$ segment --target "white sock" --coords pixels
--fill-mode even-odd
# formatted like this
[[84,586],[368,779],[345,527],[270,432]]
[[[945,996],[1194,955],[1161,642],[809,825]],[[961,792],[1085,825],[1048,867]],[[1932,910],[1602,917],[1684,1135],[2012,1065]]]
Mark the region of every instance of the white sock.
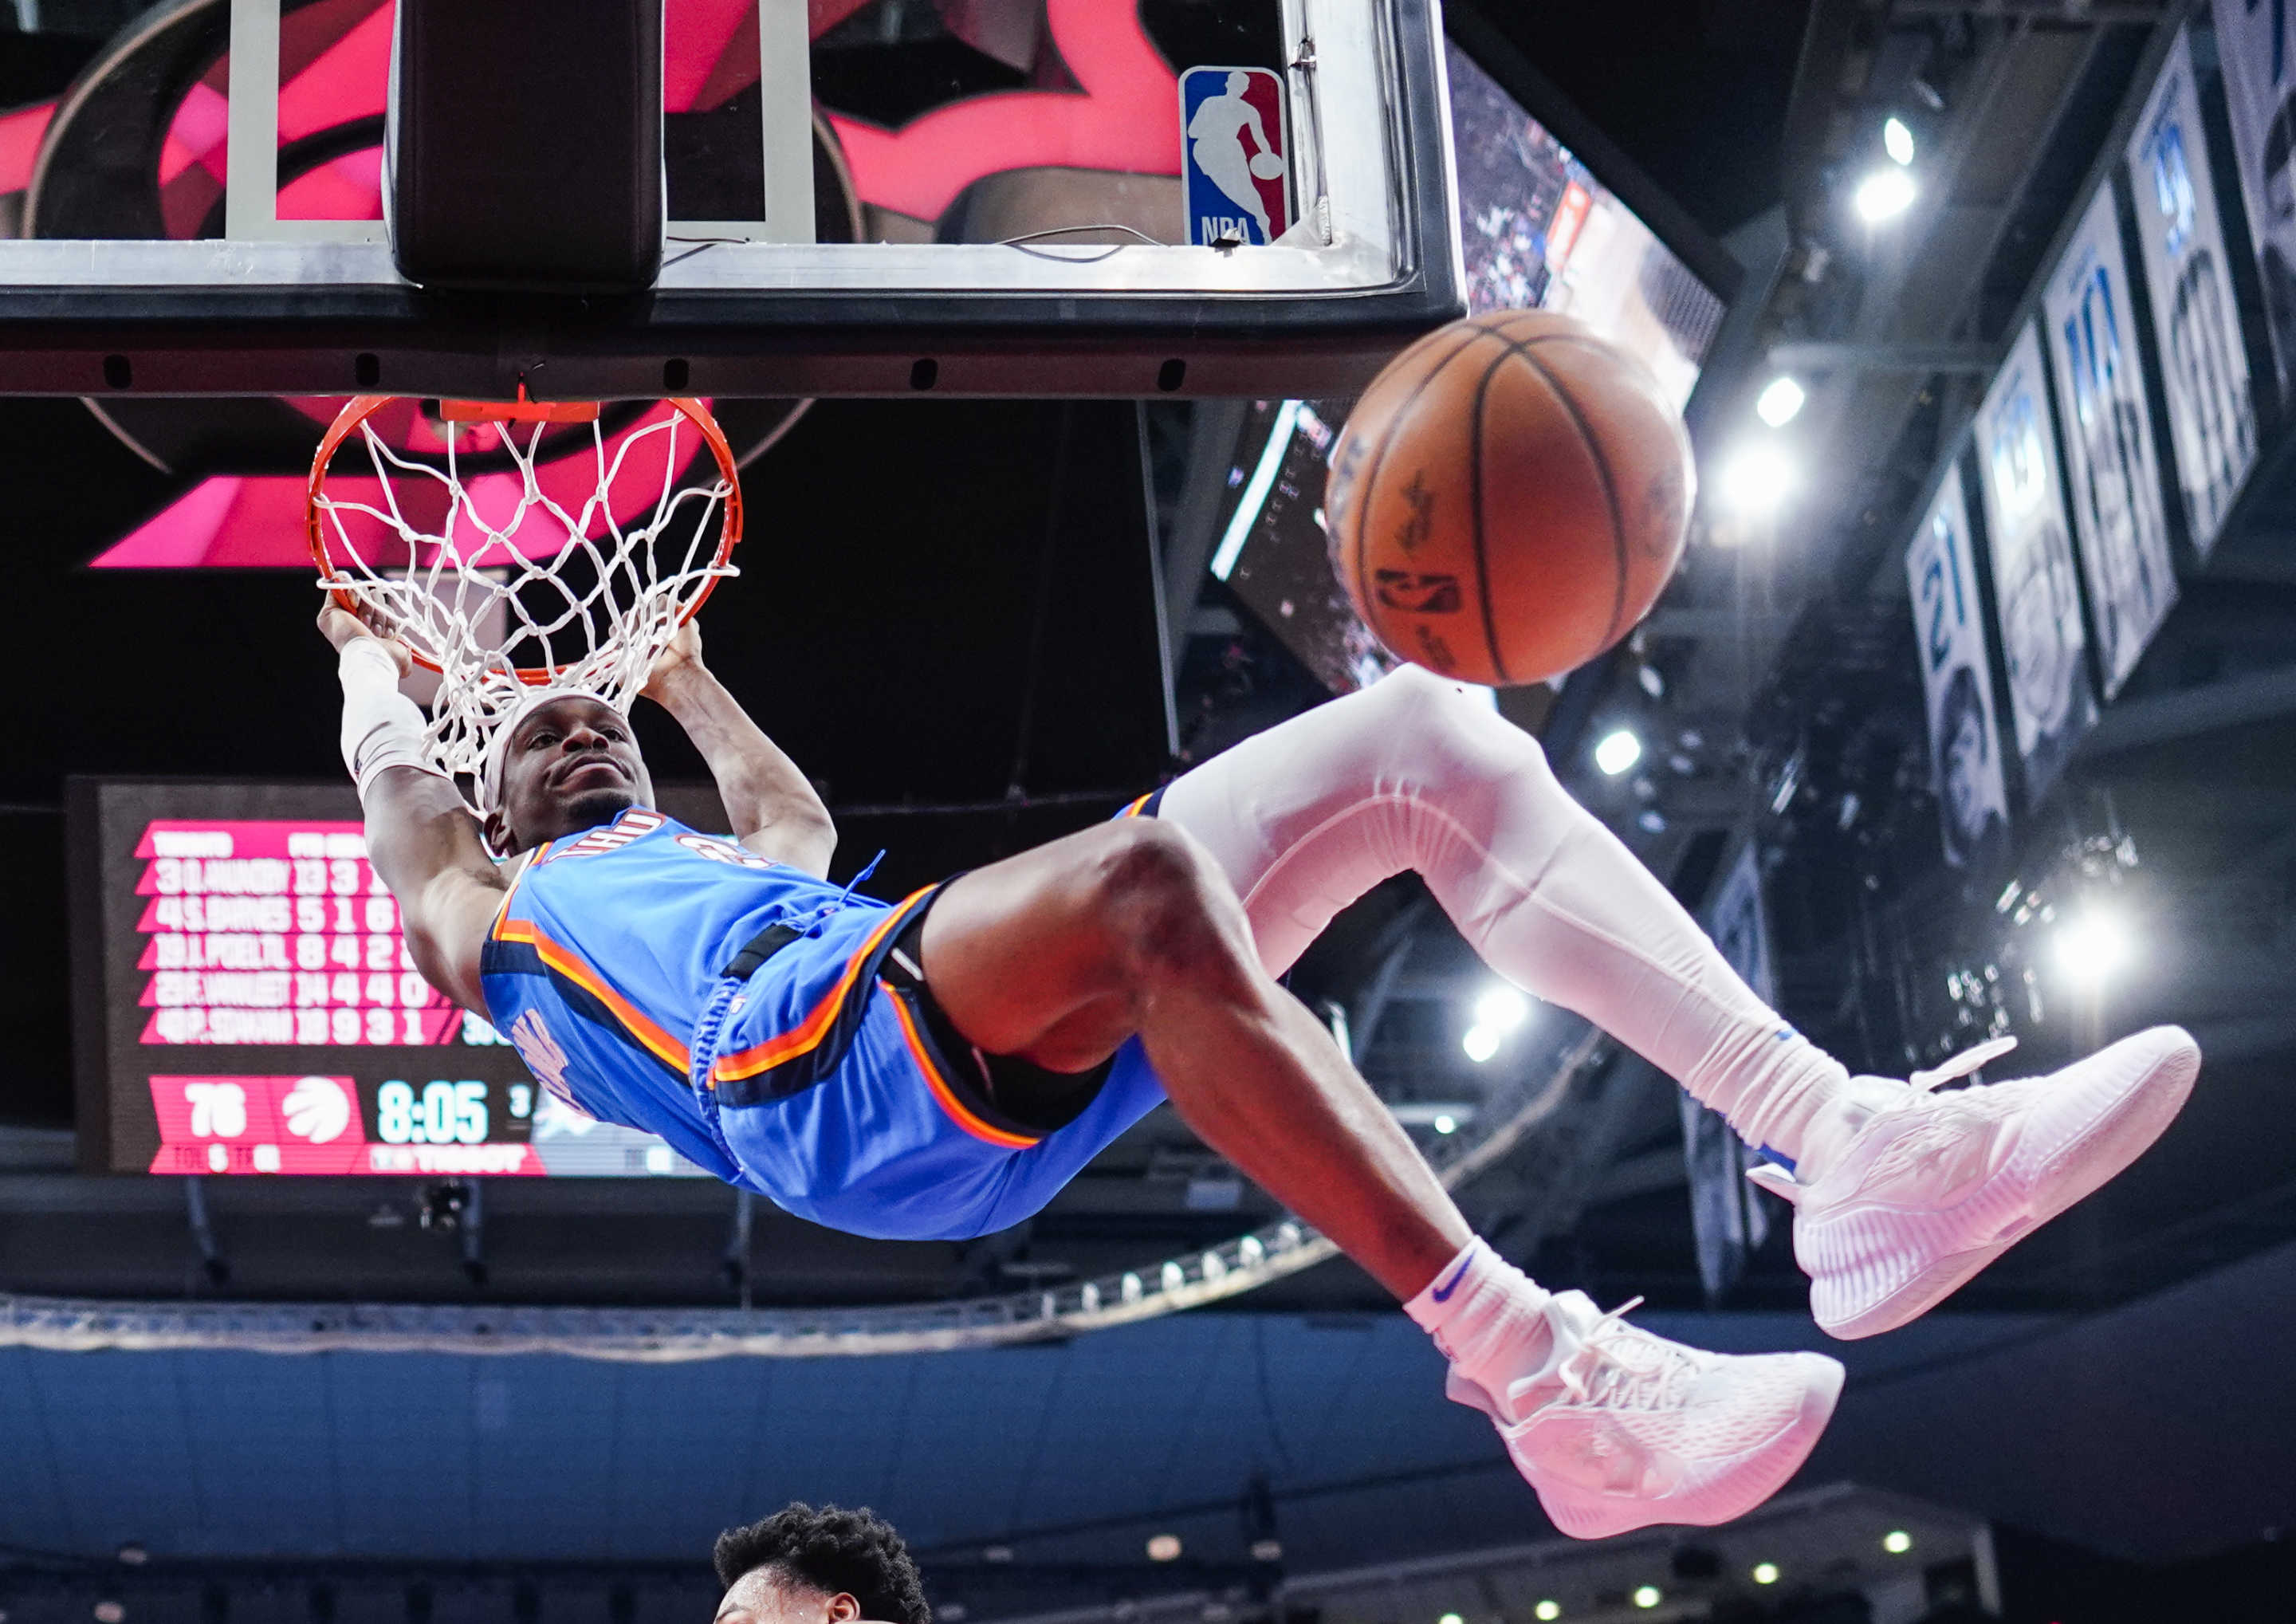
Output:
[[1477,1236],[1439,1272],[1427,1286],[1404,1305],[1406,1312],[1429,1334],[1451,1363],[1455,1374],[1480,1387],[1494,1404],[1504,1404],[1510,1384],[1538,1371],[1546,1360],[1554,1340],[1544,1311],[1550,1295]]
[[1487,964],[1517,986],[1594,1021],[1679,1081],[1695,1098],[1724,1113],[1742,1137],[1798,1163],[1823,1163],[1848,1137],[1843,1067],[1789,1027],[1752,992],[1661,883],[1558,783],[1536,741],[1449,683],[1407,666],[1368,688],[1272,727],[1186,774],[1168,787],[1158,812],[1206,841],[1244,900],[1265,966],[1280,974],[1346,905],[1392,874],[1414,869]]

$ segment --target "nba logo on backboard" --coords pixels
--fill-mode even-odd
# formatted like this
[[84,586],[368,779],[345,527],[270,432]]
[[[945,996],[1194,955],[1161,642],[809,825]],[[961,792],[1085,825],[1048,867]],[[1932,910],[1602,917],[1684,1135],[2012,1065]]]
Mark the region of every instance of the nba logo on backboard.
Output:
[[1180,77],[1180,86],[1188,244],[1202,246],[1228,242],[1266,244],[1280,237],[1292,223],[1283,84],[1277,73],[1268,69],[1204,66],[1190,69]]

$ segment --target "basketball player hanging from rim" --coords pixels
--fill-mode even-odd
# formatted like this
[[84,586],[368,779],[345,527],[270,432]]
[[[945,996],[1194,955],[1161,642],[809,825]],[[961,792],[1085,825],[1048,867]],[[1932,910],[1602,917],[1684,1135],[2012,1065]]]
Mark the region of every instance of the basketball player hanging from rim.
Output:
[[1167,1098],[1203,1141],[1336,1243],[1399,1300],[1450,1360],[1449,1396],[1488,1412],[1557,1527],[1590,1538],[1659,1522],[1719,1523],[1757,1506],[1798,1469],[1833,1408],[1842,1367],[1816,1353],[1716,1356],[1656,1338],[1573,1292],[1546,1292],[1478,1238],[1401,1129],[1316,1020],[1275,981],[1341,908],[1390,875],[1414,869],[1488,964],[1516,986],[1594,1021],[1670,1074],[1774,1159],[1760,1179],[1797,1202],[1796,1242],[1820,1325],[1843,1338],[1887,1331],[1924,1313],[2029,1229],[2099,1185],[2149,1144],[2184,1101],[2200,1057],[2181,1029],[2155,1028],[2049,1077],[1935,1094],[2008,1046],[1987,1043],[1912,1084],[1851,1075],[1762,1005],[1659,882],[1557,783],[1535,741],[1445,680],[1412,667],[1246,741],[1095,826],[885,905],[827,880],[837,832],[808,780],[707,668],[696,626],[663,619],[630,686],[671,714],[705,758],[732,824],[730,836],[686,829],[660,812],[621,701],[551,685],[511,698],[475,752],[475,815],[398,685],[409,652],[368,620],[422,611],[357,590],[339,558],[334,584],[369,619],[327,603],[319,627],[339,652],[345,757],[363,798],[372,862],[402,906],[406,943],[430,984],[504,1033],[544,1085],[588,1115],[658,1134],[698,1165],[806,1218],[867,1236],[973,1237],[1026,1219],[1128,1126]]

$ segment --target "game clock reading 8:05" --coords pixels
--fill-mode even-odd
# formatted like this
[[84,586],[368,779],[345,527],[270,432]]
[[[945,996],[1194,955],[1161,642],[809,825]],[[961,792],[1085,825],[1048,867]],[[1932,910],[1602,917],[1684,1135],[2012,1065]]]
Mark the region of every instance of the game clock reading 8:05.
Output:
[[[483,1080],[430,1080],[418,1089],[406,1080],[390,1079],[379,1084],[374,1094],[374,1136],[384,1144],[481,1144],[489,1138],[488,1085]],[[533,1091],[529,1085],[509,1085],[511,1117],[521,1121],[530,1116]]]

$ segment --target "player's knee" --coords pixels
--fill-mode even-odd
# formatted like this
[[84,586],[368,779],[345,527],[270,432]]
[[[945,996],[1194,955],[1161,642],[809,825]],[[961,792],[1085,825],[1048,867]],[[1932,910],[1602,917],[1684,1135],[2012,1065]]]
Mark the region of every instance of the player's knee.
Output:
[[1154,819],[1136,819],[1113,828],[1096,877],[1100,911],[1133,973],[1156,978],[1217,972],[1233,957],[1241,911],[1226,878],[1203,844],[1175,824]]
[[1410,779],[1433,784],[1464,787],[1480,782],[1521,775],[1552,776],[1538,739],[1497,715],[1482,698],[1464,693],[1455,684],[1414,665],[1398,667],[1364,693],[1367,702],[1363,726],[1374,731],[1400,759],[1394,764]]

